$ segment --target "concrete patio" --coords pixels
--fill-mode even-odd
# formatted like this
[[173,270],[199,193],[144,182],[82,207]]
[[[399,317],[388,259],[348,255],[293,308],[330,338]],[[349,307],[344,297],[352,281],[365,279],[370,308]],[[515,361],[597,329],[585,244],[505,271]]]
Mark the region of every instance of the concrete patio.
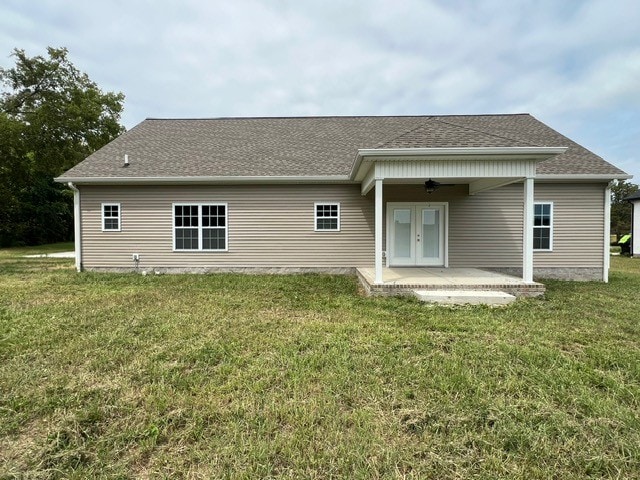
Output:
[[383,268],[383,284],[375,285],[375,270],[372,266],[364,268],[357,268],[357,275],[367,294],[372,295],[401,295],[412,294],[416,290],[432,290],[453,291],[457,290],[472,291],[494,291],[505,292],[515,296],[538,296],[544,294],[545,288],[543,284],[535,282],[527,283],[520,278],[504,274],[473,268],[453,268],[425,267],[421,268],[407,267]]

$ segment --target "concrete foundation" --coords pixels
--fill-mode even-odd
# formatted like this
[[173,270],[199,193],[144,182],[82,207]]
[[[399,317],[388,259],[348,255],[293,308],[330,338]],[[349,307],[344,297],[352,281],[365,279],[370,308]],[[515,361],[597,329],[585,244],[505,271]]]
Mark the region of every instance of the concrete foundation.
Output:
[[187,267],[183,268],[179,267],[150,267],[146,266],[137,268],[99,267],[84,268],[85,271],[121,273],[171,274],[183,274],[187,273],[194,274],[229,273],[254,274],[302,274],[313,273],[347,275],[354,275],[356,270],[354,267]]
[[[599,267],[539,267],[534,269],[534,279],[551,279],[573,281],[602,281],[603,277],[603,268]],[[488,270],[513,276],[521,277],[522,272],[522,268],[486,268]]]

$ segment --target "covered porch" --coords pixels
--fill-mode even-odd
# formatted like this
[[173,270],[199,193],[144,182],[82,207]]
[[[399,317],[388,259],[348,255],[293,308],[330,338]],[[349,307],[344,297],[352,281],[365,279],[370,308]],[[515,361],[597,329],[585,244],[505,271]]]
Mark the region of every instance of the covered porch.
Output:
[[[565,147],[469,147],[465,148],[437,148],[363,149],[359,151],[354,168],[356,174],[355,179],[361,182],[361,195],[373,193],[374,209],[374,268],[359,269],[359,277],[370,293],[387,293],[424,287],[439,288],[509,290],[537,295],[544,291],[544,287],[533,280],[534,183],[537,163],[566,151]],[[522,273],[521,278],[502,275],[472,268],[450,268],[450,225],[457,221],[456,230],[461,233],[460,222],[465,212],[473,211],[474,195],[518,183],[523,185],[519,198],[512,198],[506,203],[493,204],[497,209],[487,215],[499,215],[504,208],[510,209],[512,222],[520,223],[509,231],[519,252],[520,259],[510,259],[510,267],[517,267]],[[452,236],[459,254],[452,265],[458,267],[474,266],[462,260],[461,250],[484,252],[483,248],[491,249],[495,258],[500,258],[501,252],[486,243],[500,233],[488,229],[483,232],[485,239],[469,236],[461,248],[460,236]],[[423,197],[416,201],[415,195],[410,202],[403,200],[399,202],[385,193],[385,187],[407,186],[407,192],[419,184],[424,184]],[[448,187],[459,195],[454,218],[450,214],[452,204],[449,198],[432,195],[438,187]],[[459,209],[463,203],[472,208]],[[467,199],[466,203],[459,200],[460,195]],[[517,239],[514,232],[517,227]]]
[[515,296],[524,296],[529,297],[542,295],[546,289],[543,284],[535,282],[527,282],[520,278],[513,276],[475,268],[410,267],[382,267],[382,283],[376,283],[375,278],[375,268],[365,267],[356,270],[359,281],[368,295],[399,295],[408,294],[417,289],[438,291],[451,290],[478,291],[498,291],[508,293]]

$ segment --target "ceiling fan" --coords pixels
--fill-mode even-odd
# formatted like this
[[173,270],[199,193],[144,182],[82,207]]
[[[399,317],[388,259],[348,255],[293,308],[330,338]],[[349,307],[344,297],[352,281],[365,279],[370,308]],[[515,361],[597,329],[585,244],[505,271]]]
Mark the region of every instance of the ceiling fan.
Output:
[[424,182],[424,184],[426,193],[430,194],[434,192],[440,187],[446,187],[455,186],[455,184],[444,184],[430,179]]

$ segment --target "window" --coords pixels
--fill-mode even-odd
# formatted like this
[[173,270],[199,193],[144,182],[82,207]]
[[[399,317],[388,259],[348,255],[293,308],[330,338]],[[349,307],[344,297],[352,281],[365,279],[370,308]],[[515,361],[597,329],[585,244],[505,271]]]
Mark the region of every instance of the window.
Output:
[[120,211],[121,211],[119,203],[112,204],[108,204],[102,203],[102,231],[120,231]]
[[552,251],[553,224],[552,222],[553,208],[553,203],[534,203],[534,220],[533,243],[534,250],[547,251]]
[[174,250],[185,251],[191,250],[210,251],[227,251],[227,204],[173,204],[174,230]]
[[315,203],[315,231],[340,231],[340,203]]

